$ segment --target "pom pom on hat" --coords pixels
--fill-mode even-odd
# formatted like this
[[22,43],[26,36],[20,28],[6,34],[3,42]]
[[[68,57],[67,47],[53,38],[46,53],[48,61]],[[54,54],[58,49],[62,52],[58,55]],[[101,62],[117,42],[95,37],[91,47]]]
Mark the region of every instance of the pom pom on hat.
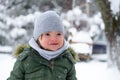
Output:
[[64,35],[64,27],[62,23],[62,21],[60,17],[56,12],[52,11],[48,11],[44,12],[44,13],[40,15],[35,18],[34,27],[33,36],[36,41],[40,35],[47,32],[52,31],[58,31],[63,33]]

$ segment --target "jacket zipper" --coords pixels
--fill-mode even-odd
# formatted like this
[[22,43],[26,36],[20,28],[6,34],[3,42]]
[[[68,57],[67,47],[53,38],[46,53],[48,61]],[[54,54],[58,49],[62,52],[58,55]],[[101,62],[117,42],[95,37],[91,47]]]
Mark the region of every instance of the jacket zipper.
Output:
[[54,60],[51,60],[50,62],[50,66],[53,71],[54,65]]

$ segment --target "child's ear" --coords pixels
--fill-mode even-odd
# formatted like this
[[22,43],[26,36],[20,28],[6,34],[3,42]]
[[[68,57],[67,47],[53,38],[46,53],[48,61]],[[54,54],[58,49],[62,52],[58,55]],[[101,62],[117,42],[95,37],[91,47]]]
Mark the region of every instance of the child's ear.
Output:
[[39,36],[37,40],[41,40],[43,35],[43,34]]
[[37,40],[37,43],[40,43],[40,40],[42,40],[42,35],[40,35]]

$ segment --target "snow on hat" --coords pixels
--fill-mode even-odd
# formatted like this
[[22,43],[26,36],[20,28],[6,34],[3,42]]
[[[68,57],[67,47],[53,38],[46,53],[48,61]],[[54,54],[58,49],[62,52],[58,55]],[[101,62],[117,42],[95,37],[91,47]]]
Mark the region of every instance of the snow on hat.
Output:
[[34,27],[33,36],[36,41],[40,35],[46,32],[53,31],[53,30],[61,32],[64,34],[64,28],[62,24],[62,21],[60,17],[56,12],[52,11],[48,11],[44,12],[44,13],[40,15],[35,18]]

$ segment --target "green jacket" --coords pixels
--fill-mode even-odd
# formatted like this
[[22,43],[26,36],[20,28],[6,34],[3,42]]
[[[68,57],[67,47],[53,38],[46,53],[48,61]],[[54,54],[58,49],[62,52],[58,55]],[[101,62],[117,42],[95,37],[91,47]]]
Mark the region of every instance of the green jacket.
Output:
[[9,78],[6,80],[77,80],[76,78],[76,74],[75,69],[74,62],[73,58],[68,50],[64,51],[63,54],[62,54],[56,58],[50,61],[47,60],[40,56],[39,53],[32,48],[26,48],[18,57],[16,62],[15,63],[14,67],[11,73]]

